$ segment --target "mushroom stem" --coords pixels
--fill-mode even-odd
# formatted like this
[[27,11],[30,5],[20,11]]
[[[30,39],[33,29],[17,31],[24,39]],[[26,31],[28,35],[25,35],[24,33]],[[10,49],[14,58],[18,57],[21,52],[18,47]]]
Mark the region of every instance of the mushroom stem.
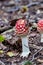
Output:
[[41,42],[43,42],[43,33],[41,33]]
[[22,52],[21,56],[25,57],[29,57],[28,56],[30,52],[29,46],[28,43],[28,38],[29,37],[25,36],[20,37],[22,38]]

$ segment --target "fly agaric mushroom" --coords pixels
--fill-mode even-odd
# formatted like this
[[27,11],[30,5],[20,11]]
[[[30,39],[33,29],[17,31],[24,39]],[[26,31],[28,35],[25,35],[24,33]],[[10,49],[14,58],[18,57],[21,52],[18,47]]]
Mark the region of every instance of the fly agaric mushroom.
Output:
[[39,26],[37,28],[41,35],[41,42],[43,42],[43,19],[41,20],[39,20],[37,25]]
[[15,27],[17,35],[21,35],[20,36],[22,40],[22,51],[21,58],[23,56],[24,57],[28,57],[28,56],[30,52],[30,51],[28,43],[28,36],[27,38],[28,30],[28,26],[26,24],[27,21],[26,21],[22,19],[21,19],[17,21]]

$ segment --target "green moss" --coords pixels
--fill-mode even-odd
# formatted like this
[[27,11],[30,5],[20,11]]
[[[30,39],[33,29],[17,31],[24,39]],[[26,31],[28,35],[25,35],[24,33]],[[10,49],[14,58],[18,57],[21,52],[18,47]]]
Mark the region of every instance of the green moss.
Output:
[[28,61],[27,62],[26,61],[24,65],[32,65],[32,62]]
[[0,42],[3,42],[5,39],[1,34],[0,37]]

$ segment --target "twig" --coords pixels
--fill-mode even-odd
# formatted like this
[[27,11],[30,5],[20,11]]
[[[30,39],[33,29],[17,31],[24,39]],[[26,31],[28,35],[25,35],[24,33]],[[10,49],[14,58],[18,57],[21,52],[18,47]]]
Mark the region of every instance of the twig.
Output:
[[[40,48],[35,54],[34,53],[31,61],[32,62],[35,58],[36,60],[35,55],[40,52],[43,48],[38,47],[38,46],[36,47]],[[25,44],[24,46],[28,48]]]
[[36,44],[29,44],[29,46],[37,49],[43,48],[43,47],[35,45]]
[[5,65],[1,60],[0,61],[0,65]]
[[43,48],[40,48],[34,55],[33,53],[33,57],[31,61],[31,62],[35,59],[35,55],[40,52]]

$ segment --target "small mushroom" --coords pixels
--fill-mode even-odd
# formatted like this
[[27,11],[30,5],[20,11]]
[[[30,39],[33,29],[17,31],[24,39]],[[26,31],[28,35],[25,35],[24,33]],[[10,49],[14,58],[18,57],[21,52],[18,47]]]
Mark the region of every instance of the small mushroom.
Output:
[[22,19],[21,19],[17,21],[15,27],[17,35],[21,37],[22,43],[22,49],[21,58],[23,56],[24,57],[28,57],[28,56],[30,52],[29,46],[28,43],[28,35],[27,37],[28,31],[28,25],[26,25],[26,22],[28,22]]
[[43,19],[41,20],[39,20],[37,26],[37,28],[41,35],[41,42],[43,42]]

